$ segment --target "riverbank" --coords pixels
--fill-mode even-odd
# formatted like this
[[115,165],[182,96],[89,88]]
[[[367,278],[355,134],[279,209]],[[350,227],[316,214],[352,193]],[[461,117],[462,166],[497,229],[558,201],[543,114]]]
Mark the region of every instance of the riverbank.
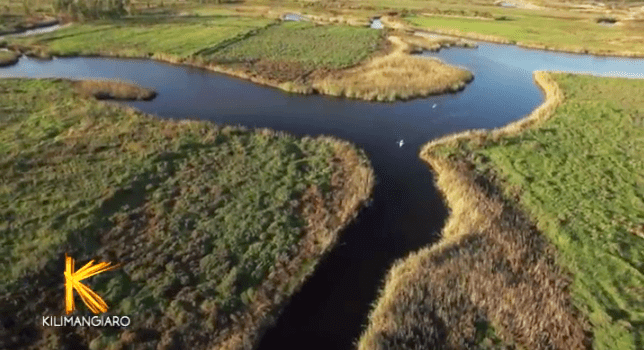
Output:
[[[58,349],[63,346],[97,349],[126,346],[249,349],[325,254],[333,247],[340,233],[370,197],[374,181],[373,171],[365,154],[347,142],[328,137],[301,139],[266,129],[256,130],[217,125],[207,122],[162,120],[127,108],[82,97],[75,90],[74,81],[0,79],[0,108],[6,112],[0,137],[5,168],[0,195],[3,235],[0,304],[4,305],[0,342],[1,347]],[[119,269],[91,278],[86,284],[106,300],[110,313],[131,316],[131,327],[116,330],[96,328],[48,328],[30,321],[34,311],[44,315],[60,315],[64,291],[60,277],[66,252],[82,263],[93,258],[123,264]],[[87,312],[81,303],[76,303],[80,313]]]
[[[97,56],[150,58],[166,62],[191,65],[234,76],[290,92],[310,94],[317,93],[380,101],[417,97],[460,90],[472,79],[472,74],[436,61],[413,57],[408,48],[420,41],[430,42],[424,46],[436,48],[462,43],[460,40],[432,39],[418,37],[405,43],[409,35],[386,40],[387,34],[373,29],[338,25],[317,25],[309,23],[282,22],[259,18],[227,17],[185,17],[165,18],[162,24],[152,18],[143,18],[78,25],[38,37],[11,40],[9,48],[26,54],[46,58],[57,56]],[[213,37],[213,29],[222,28]]]
[[[527,48],[559,52],[582,54],[590,54],[598,56],[644,57],[644,39],[639,34],[644,27],[644,23],[634,22],[632,30],[626,31],[624,27],[605,29],[587,19],[577,19],[573,21],[558,17],[548,18],[533,17],[529,14],[522,14],[514,18],[506,16],[499,20],[464,18],[453,18],[441,16],[411,16],[404,18],[397,16],[383,16],[382,21],[387,27],[410,31],[427,32],[473,40],[512,45]],[[570,26],[576,26],[574,35],[569,34]]]
[[473,346],[493,349],[516,345],[532,349],[636,349],[643,332],[644,307],[638,301],[644,287],[644,276],[641,255],[644,250],[641,228],[644,218],[644,194],[641,190],[643,136],[640,117],[644,102],[639,93],[644,82],[635,80],[535,72],[535,80],[546,93],[546,101],[528,117],[498,130],[465,132],[431,142],[422,149],[421,156],[433,169],[451,212],[440,243],[420,251],[397,263],[389,273],[378,303],[370,317],[370,325],[360,341],[360,349],[385,349],[394,344],[405,344],[403,348],[430,348],[436,346]]
[[20,34],[30,30],[49,27],[61,23],[58,19],[46,16],[37,16],[26,19],[20,16],[14,16],[0,15],[0,36]]

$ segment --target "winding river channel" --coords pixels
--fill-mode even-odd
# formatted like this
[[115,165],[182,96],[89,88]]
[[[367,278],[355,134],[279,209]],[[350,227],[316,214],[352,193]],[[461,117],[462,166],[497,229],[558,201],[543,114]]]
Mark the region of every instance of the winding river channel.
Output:
[[644,78],[644,59],[597,57],[530,50],[511,46],[481,43],[478,49],[453,48],[423,55],[437,57],[447,62],[465,67],[474,73],[475,79],[462,92],[397,103],[376,103],[313,95],[290,94],[201,69],[141,60],[95,58],[66,58],[47,61],[23,58],[16,65],[0,69],[0,77],[114,78],[132,81],[157,90],[159,96],[151,102],[127,102],[128,105],[163,118],[208,120],[222,124],[238,124],[250,127],[266,127],[289,132],[296,135],[331,135],[351,141],[366,151],[376,172],[377,182],[372,205],[363,210],[356,221],[344,233],[340,242],[284,310],[276,326],[266,332],[259,349],[349,349],[356,341],[367,321],[367,316],[388,268],[393,261],[436,240],[446,218],[447,211],[436,189],[429,169],[418,157],[420,147],[429,140],[466,129],[499,127],[526,115],[542,102],[543,96],[531,78],[534,70],[588,72],[599,75]]

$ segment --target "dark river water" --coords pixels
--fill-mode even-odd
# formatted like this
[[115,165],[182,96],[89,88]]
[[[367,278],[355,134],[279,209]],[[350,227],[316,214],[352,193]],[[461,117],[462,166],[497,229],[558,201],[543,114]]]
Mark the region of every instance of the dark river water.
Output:
[[163,118],[202,119],[224,124],[238,124],[250,127],[267,127],[300,135],[331,135],[351,141],[366,151],[376,172],[377,182],[372,205],[361,212],[356,222],[344,232],[339,244],[319,266],[315,273],[292,299],[273,328],[267,331],[260,344],[259,349],[350,349],[366,325],[368,314],[388,268],[394,260],[436,240],[448,213],[434,185],[430,170],[418,157],[420,147],[429,140],[466,129],[499,127],[526,115],[542,102],[543,96],[532,80],[532,70],[547,70],[590,72],[600,75],[644,77],[644,60],[600,57],[545,52],[492,44],[481,44],[478,49],[450,49],[428,55],[465,67],[474,73],[475,79],[462,92],[397,103],[375,103],[328,97],[291,94],[200,69],[141,60],[86,58],[57,59],[46,61],[23,58],[16,66],[0,69],[0,77],[119,78],[158,90],[159,95],[154,101],[126,103],[131,106]]

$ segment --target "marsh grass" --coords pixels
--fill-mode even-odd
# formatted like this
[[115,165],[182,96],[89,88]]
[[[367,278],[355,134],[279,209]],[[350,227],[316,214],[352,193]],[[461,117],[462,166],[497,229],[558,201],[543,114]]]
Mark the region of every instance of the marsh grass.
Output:
[[377,50],[382,40],[382,33],[368,28],[360,28],[343,25],[335,25],[321,26],[303,22],[285,22],[278,26],[271,27],[245,40],[239,41],[221,49],[215,49],[212,53],[206,52],[201,53],[205,58],[215,61],[232,62],[263,60],[282,62],[297,62],[302,65],[304,69],[314,69],[318,68],[335,69],[350,67],[364,60]]
[[[132,327],[115,331],[107,329],[75,329],[75,340],[92,349],[152,346],[188,346],[192,349],[247,349],[335,242],[341,230],[369,198],[373,184],[373,173],[365,154],[348,143],[328,137],[298,138],[269,130],[252,130],[203,122],[163,120],[122,107],[79,96],[72,81],[0,79],[0,95],[0,224],[0,304],[3,308],[0,348],[58,349],[69,344],[69,330],[46,330],[31,322],[33,313],[60,315],[64,289],[61,276],[65,252],[81,263],[93,258],[123,264],[120,269],[94,277],[86,283],[107,301],[111,312],[132,316]],[[80,302],[78,313],[88,312]]]
[[419,37],[414,38],[416,45],[411,45],[400,37],[392,36],[388,38],[394,46],[393,51],[387,55],[375,58],[365,64],[336,76],[326,77],[314,82],[313,86],[316,90],[326,94],[371,100],[391,101],[460,90],[474,77],[468,71],[447,65],[437,60],[411,56],[409,53],[413,51],[415,46],[420,45],[424,47],[437,49],[446,43],[441,40],[432,41]]
[[[584,332],[587,327],[571,305],[566,289],[568,278],[553,261],[555,253],[523,213],[508,204],[493,185],[473,173],[467,163],[436,155],[435,150],[444,145],[451,145],[474,136],[484,139],[493,137],[481,131],[464,133],[459,136],[433,142],[424,147],[421,157],[431,165],[437,175],[437,182],[451,210],[450,217],[442,233],[442,240],[435,246],[424,249],[401,261],[390,271],[378,302],[370,317],[370,324],[360,341],[360,349],[385,349],[398,346],[404,349],[434,348],[501,349],[516,345],[531,349],[584,349],[588,341]],[[561,96],[553,81],[542,72],[534,77],[548,94],[544,108],[533,113],[529,119],[545,119],[547,107],[557,104]],[[487,331],[491,326],[496,331],[491,334]]]
[[525,119],[493,131],[471,131],[432,142],[424,147],[421,156],[436,172],[438,186],[444,194],[451,211],[441,243],[399,262],[389,275],[379,301],[370,318],[370,327],[361,339],[361,349],[384,349],[393,344],[407,344],[402,348],[425,348],[437,344],[454,344],[464,340],[472,348],[480,348],[476,339],[476,323],[481,321],[492,325],[504,342],[531,349],[638,349],[642,341],[644,275],[641,263],[644,241],[637,233],[644,220],[644,195],[642,183],[644,132],[638,122],[644,103],[641,95],[642,81],[537,72],[534,78],[546,93],[546,102]]
[[118,81],[102,80],[84,80],[80,81],[74,82],[74,87],[79,95],[92,96],[101,100],[105,99],[124,100],[150,100],[157,96],[156,91],[130,83]]
[[[392,101],[461,90],[472,77],[471,73],[435,60],[410,56],[411,53],[424,49],[436,49],[449,45],[467,45],[465,41],[446,38],[426,38],[404,34],[391,38],[395,50],[386,56],[382,54],[386,48],[383,31],[344,25],[319,25],[301,22],[263,22],[259,19],[246,19],[236,24],[229,18],[170,17],[157,21],[147,17],[81,24],[39,37],[13,41],[11,47],[38,57],[103,54],[122,57],[150,57],[168,62],[190,64],[229,74],[296,93],[318,93],[380,101]],[[205,41],[198,41],[210,33],[216,33]],[[245,31],[228,28],[230,26],[244,27]],[[216,26],[229,29],[215,32]],[[250,29],[249,24],[265,26]]]

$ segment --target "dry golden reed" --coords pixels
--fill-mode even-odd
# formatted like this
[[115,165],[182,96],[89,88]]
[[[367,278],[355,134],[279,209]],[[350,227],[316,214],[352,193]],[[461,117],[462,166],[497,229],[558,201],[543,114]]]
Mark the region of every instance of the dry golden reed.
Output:
[[[391,101],[398,99],[405,99],[461,90],[472,78],[472,74],[465,70],[444,64],[438,60],[412,56],[410,52],[414,51],[414,46],[397,36],[389,36],[389,40],[394,46],[394,51],[384,57],[377,57],[363,65],[343,72],[337,76],[328,76],[313,82],[314,89],[325,94],[370,100]],[[443,43],[439,41],[429,43],[421,38],[417,38],[417,45],[423,40],[422,47],[439,47]]]
[[19,58],[19,54],[15,52],[11,51],[0,51],[0,67],[5,67],[10,66],[18,62]]

